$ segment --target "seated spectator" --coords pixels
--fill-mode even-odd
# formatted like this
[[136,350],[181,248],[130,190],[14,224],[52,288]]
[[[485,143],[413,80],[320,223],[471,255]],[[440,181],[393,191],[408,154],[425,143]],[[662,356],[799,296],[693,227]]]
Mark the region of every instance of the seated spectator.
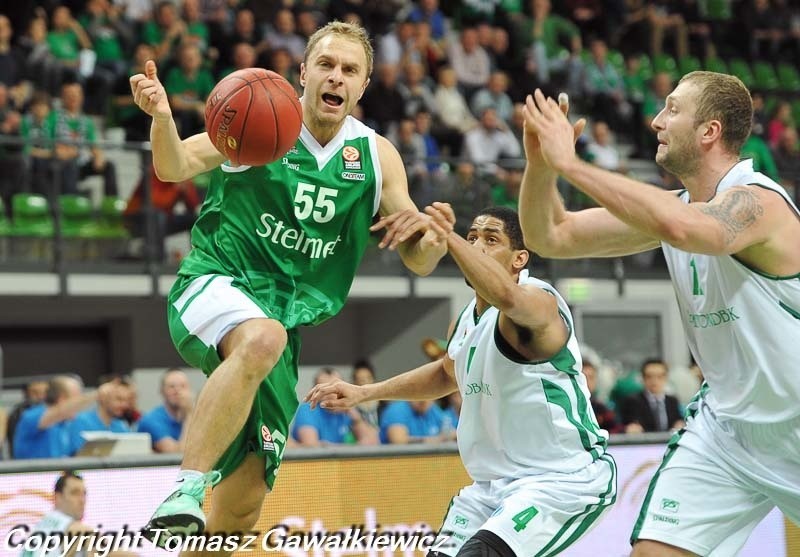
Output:
[[767,135],[766,139],[771,149],[773,149],[777,146],[785,129],[789,127],[795,127],[795,124],[792,113],[792,107],[790,103],[785,101],[778,102],[768,123],[767,128]]
[[47,23],[43,17],[35,17],[29,22],[27,32],[19,41],[23,52],[24,60],[24,74],[29,76],[35,88],[43,90],[52,95],[57,95],[61,84],[64,71],[60,62],[51,54],[49,44],[47,40]]
[[457,81],[467,101],[470,101],[473,94],[488,83],[491,69],[491,62],[488,54],[478,41],[478,33],[475,28],[467,27],[460,32],[460,40],[451,44],[448,53],[448,59],[456,75]]
[[261,28],[257,25],[253,11],[246,8],[242,8],[237,11],[233,23],[233,29],[220,46],[220,58],[228,63],[232,60],[231,49],[234,45],[244,42],[251,45],[255,50],[257,56],[259,57],[268,50],[269,46],[263,35]]
[[69,455],[76,455],[87,441],[81,434],[84,432],[105,431],[116,433],[129,433],[130,429],[127,423],[122,419],[128,399],[127,391],[129,387],[126,382],[117,379],[103,384],[109,386],[98,394],[96,407],[77,414],[69,425]]
[[584,82],[584,92],[591,100],[593,115],[608,122],[612,129],[619,131],[628,129],[632,112],[632,108],[625,95],[624,83],[622,77],[611,63],[607,59],[608,49],[604,41],[595,38],[590,44],[591,60],[585,65]]
[[446,422],[443,410],[431,400],[409,402],[405,401],[396,401],[388,404],[381,417],[381,442],[392,444],[427,443],[437,443],[443,441],[449,433],[445,430]]
[[[0,145],[0,195],[7,203],[13,194],[20,191],[20,177],[24,175],[24,163],[21,145]],[[4,84],[0,82],[0,135],[18,136],[20,132],[21,116],[14,106],[9,96],[9,88]]]
[[499,118],[508,125],[511,122],[514,106],[508,94],[509,80],[508,76],[502,71],[494,71],[490,76],[489,80],[486,86],[478,90],[473,97],[471,103],[471,107],[473,114],[477,116],[481,115],[486,108],[494,108]]
[[775,161],[771,151],[766,141],[757,135],[751,134],[743,145],[740,151],[740,158],[743,159],[749,158],[753,159],[753,167],[755,171],[760,172],[766,175],[777,182],[780,179]]
[[[89,534],[96,531],[93,527],[82,522],[87,500],[87,492],[83,477],[71,471],[66,471],[59,476],[54,486],[54,508],[47,512],[31,530],[36,535],[66,534],[71,535]],[[45,553],[43,549],[31,552],[23,551],[23,557],[49,557],[57,555],[68,557],[88,554],[81,550],[77,552],[63,545]],[[106,557],[137,557],[134,553],[118,550],[105,552]]]
[[304,39],[295,32],[296,25],[294,15],[290,9],[286,8],[277,11],[271,27],[265,34],[270,49],[275,49],[279,48],[287,50],[290,54],[295,65],[299,65],[304,59],[304,54],[306,43]]
[[615,414],[611,409],[596,397],[597,379],[597,370],[594,364],[584,359],[582,370],[587,382],[587,387],[590,394],[590,402],[599,426],[610,433],[621,433],[623,430],[622,424],[619,423]]
[[[356,406],[356,409],[364,421],[376,429],[379,428],[379,415],[384,405],[384,401],[379,401],[375,400],[362,403]],[[376,378],[372,364],[366,360],[359,360],[353,365],[352,380],[353,384],[360,386],[374,383]]]
[[47,42],[50,48],[50,52],[62,67],[72,70],[73,79],[78,76],[81,49],[92,49],[92,43],[82,26],[73,17],[68,6],[57,6],[52,13],[52,26],[47,35]]
[[626,433],[657,432],[669,431],[683,427],[684,423],[677,398],[666,393],[669,369],[666,363],[659,359],[648,359],[641,365],[641,374],[645,389],[641,392],[631,396],[624,400],[620,407],[620,414]]
[[[443,66],[438,72],[438,83],[434,93],[434,98],[436,105],[436,113],[446,129],[454,131],[460,135],[477,126],[478,122],[473,116],[464,97],[458,89],[456,74],[450,66]],[[457,156],[461,149],[459,143],[459,149],[451,151],[451,156]]]
[[174,50],[181,42],[187,31],[186,23],[179,16],[176,5],[168,0],[162,0],[154,7],[154,18],[143,25],[141,41],[151,46],[154,50],[157,62],[165,62],[171,58]]
[[595,120],[592,125],[592,139],[586,147],[587,160],[595,165],[610,171],[625,173],[627,169],[619,151],[615,144],[612,134],[606,122],[599,120]]
[[674,39],[675,48],[674,53],[679,59],[689,54],[688,43],[688,27],[680,11],[680,7],[673,0],[651,0],[648,10],[648,20],[650,28],[650,52],[654,57],[663,53],[663,44],[665,35],[671,35]]
[[[106,159],[104,151],[94,144],[97,140],[97,134],[93,120],[83,113],[83,89],[79,82],[63,84],[61,93],[62,108],[48,113],[47,126],[49,138],[53,140],[55,157],[60,164],[61,188],[60,192],[52,191],[53,196],[58,193],[71,194],[79,193],[78,182],[91,175],[102,175],[104,180],[104,194],[109,197],[118,195],[115,165]],[[82,145],[74,144],[81,141]]]
[[200,4],[200,0],[183,0],[182,4],[183,18],[186,24],[186,33],[183,39],[183,44],[191,44],[197,47],[201,52],[214,59],[219,55],[216,49],[210,49],[210,30],[207,24],[204,20]]
[[34,405],[22,412],[14,433],[14,458],[19,459],[46,458],[56,458],[70,456],[70,423],[78,412],[96,402],[101,391],[105,396],[112,384],[103,385],[100,390],[82,393],[82,384],[78,378],[69,376],[57,376],[48,383],[47,394],[43,403]]
[[416,125],[414,121],[408,118],[404,118],[399,122],[395,133],[390,133],[386,135],[396,147],[404,164],[408,178],[409,192],[413,198],[420,206],[424,206],[432,202],[432,194],[428,168],[426,164],[426,151],[425,140],[416,131]]
[[[292,437],[299,442],[300,446],[311,447],[355,442],[361,445],[373,445],[378,443],[378,430],[362,419],[361,414],[355,409],[345,412],[334,412],[318,406],[313,409],[308,403],[303,403],[299,407],[294,419]],[[330,382],[341,378],[338,372],[330,368],[324,368],[315,376],[315,385]]]
[[13,456],[13,439],[15,430],[21,416],[24,411],[33,406],[44,402],[47,392],[48,382],[44,380],[34,380],[27,383],[23,389],[23,400],[15,406],[12,409],[8,416],[7,425],[7,433],[6,438],[8,442],[9,452]]
[[405,103],[399,88],[398,77],[398,66],[391,64],[382,64],[377,67],[377,76],[373,77],[360,102],[364,112],[364,117],[370,125],[374,125],[376,131],[385,135],[391,131],[394,127],[405,115]]
[[415,131],[422,139],[425,147],[425,157],[428,173],[435,173],[439,171],[441,160],[441,150],[437,139],[432,129],[432,114],[424,109],[419,111],[414,115]]
[[48,116],[51,110],[49,97],[44,92],[37,92],[32,99],[27,112],[22,118],[20,129],[20,134],[25,143],[24,149],[26,166],[27,182],[31,192],[45,195],[49,193],[53,179],[52,172],[53,168],[52,149],[49,143],[49,133],[47,125]]
[[293,86],[300,97],[303,93],[303,88],[301,84],[298,70],[298,66],[294,63],[288,50],[282,48],[272,49],[269,55],[270,64],[266,66],[283,77]]
[[426,76],[435,76],[440,68],[446,61],[446,53],[443,45],[444,41],[438,41],[431,36],[431,27],[427,22],[422,21],[415,24],[415,32],[412,40],[407,46],[407,58],[415,63],[421,63],[425,69]]
[[438,0],[421,0],[415,4],[408,16],[408,20],[412,22],[417,23],[425,21],[429,24],[431,37],[436,41],[442,42],[447,39],[449,28],[448,20],[440,9]]
[[163,404],[146,413],[139,422],[138,431],[151,434],[154,452],[165,453],[171,453],[182,452],[194,405],[194,398],[187,375],[181,369],[173,368],[166,371],[161,380],[161,393]]
[[202,67],[203,61],[199,49],[193,45],[185,45],[180,48],[178,56],[178,66],[168,72],[164,85],[169,97],[170,104],[181,134],[185,137],[204,130],[205,105],[206,99],[216,83],[209,71]]
[[136,385],[129,376],[125,376],[124,381],[127,388],[123,389],[125,397],[125,403],[123,406],[122,418],[127,424],[131,432],[137,431],[138,424],[142,416],[142,413],[138,405],[138,390]]
[[428,82],[430,80],[426,77],[424,67],[421,63],[411,62],[404,65],[404,80],[398,84],[398,89],[403,97],[405,104],[405,116],[412,117],[422,109],[433,113],[436,109],[436,104],[434,95]]
[[792,127],[787,127],[783,131],[779,142],[774,152],[774,157],[778,172],[781,178],[781,182],[792,195],[793,192],[795,201],[800,199],[800,141],[798,141],[798,133],[796,128]]
[[524,160],[509,160],[501,162],[500,166],[504,171],[498,174],[499,181],[492,186],[491,195],[491,205],[496,206],[504,206],[518,211],[519,201],[519,196],[525,164]]
[[498,117],[494,108],[488,107],[481,114],[478,127],[470,130],[465,134],[464,153],[465,157],[475,164],[481,172],[492,174],[497,170],[497,164],[501,158],[518,158],[522,156],[522,148],[514,135],[510,130]]

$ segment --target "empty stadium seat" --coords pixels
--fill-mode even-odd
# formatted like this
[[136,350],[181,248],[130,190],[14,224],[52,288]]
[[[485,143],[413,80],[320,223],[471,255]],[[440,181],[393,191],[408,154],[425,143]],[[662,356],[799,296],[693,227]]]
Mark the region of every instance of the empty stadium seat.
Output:
[[40,195],[24,193],[18,193],[12,197],[12,235],[17,236],[44,237],[53,237],[53,221],[46,198]]
[[779,81],[774,68],[769,62],[763,61],[758,61],[753,64],[754,84],[755,88],[765,91],[775,91],[779,89]]
[[726,63],[722,59],[714,57],[716,58],[708,58],[705,63],[705,69],[708,71],[720,73],[728,73],[728,68]]
[[85,196],[70,194],[64,194],[59,197],[59,206],[61,213],[61,220],[62,232],[65,237],[70,238],[89,237],[92,233],[93,224],[92,215],[92,208],[90,200]]
[[737,77],[749,88],[753,87],[755,83],[755,79],[748,63],[742,59],[737,58],[730,61],[729,68],[730,73]]
[[653,71],[656,73],[667,73],[674,79],[679,78],[677,64],[675,60],[672,56],[665,54],[661,54],[653,57]]
[[678,62],[678,67],[681,74],[684,75],[696,71],[701,70],[702,68],[700,61],[697,57],[691,56],[685,56],[680,58]]
[[786,63],[780,63],[777,68],[777,75],[780,87],[784,92],[800,92],[800,73],[794,65]]

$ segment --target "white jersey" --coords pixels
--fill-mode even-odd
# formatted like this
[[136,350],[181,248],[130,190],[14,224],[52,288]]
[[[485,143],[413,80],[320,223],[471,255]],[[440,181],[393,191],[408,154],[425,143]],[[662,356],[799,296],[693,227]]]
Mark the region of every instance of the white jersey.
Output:
[[539,362],[527,362],[505,341],[498,329],[499,309],[490,306],[477,320],[475,316],[476,300],[471,301],[461,313],[448,344],[448,354],[455,363],[455,374],[463,400],[457,431],[458,446],[465,467],[474,481],[488,481],[504,478],[519,478],[545,472],[571,472],[584,468],[604,454],[608,436],[606,431],[600,429],[591,407],[585,378],[581,372],[582,363],[569,309],[562,297],[548,283],[529,277],[524,270],[520,277],[519,284],[533,284],[556,297],[560,312],[569,329],[569,338],[565,347],[552,359]]
[[[65,533],[76,520],[72,517],[56,509],[53,509],[44,515],[38,523],[31,529],[31,536],[35,535],[42,536],[49,534],[60,533]],[[46,552],[42,549],[35,551],[22,551],[21,557],[60,557],[66,551],[62,548]],[[86,553],[84,550],[75,552],[75,557],[84,557]]]
[[[733,256],[715,256],[689,253],[661,243],[675,289],[689,346],[710,388],[705,396],[712,410],[721,418],[757,423],[783,422],[800,415],[800,274],[787,277],[771,276],[751,268]],[[735,165],[718,184],[717,194],[734,186],[749,185],[770,189],[780,194],[797,214],[797,208],[780,185],[753,169],[751,160],[744,160]],[[683,192],[680,198],[689,203],[688,192]]]

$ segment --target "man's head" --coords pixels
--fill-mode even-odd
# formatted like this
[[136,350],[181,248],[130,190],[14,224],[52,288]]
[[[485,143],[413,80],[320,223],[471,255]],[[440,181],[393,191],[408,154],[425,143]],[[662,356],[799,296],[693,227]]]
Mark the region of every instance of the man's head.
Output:
[[185,399],[191,390],[188,377],[182,370],[175,368],[171,368],[166,371],[162,377],[161,384],[161,394],[163,398],[165,406],[173,412],[181,408]]
[[295,18],[290,9],[281,9],[276,14],[274,18],[274,27],[277,32],[283,34],[292,34],[295,30]]
[[611,141],[611,133],[608,124],[601,120],[596,120],[592,125],[592,136],[595,143],[602,146],[610,145]]
[[61,97],[63,108],[68,112],[76,113],[82,111],[84,96],[82,86],[79,82],[67,82],[62,85],[61,92]]
[[48,405],[54,405],[71,399],[81,395],[82,388],[82,384],[79,379],[71,376],[63,375],[55,377],[48,382],[47,391],[44,402]]
[[109,416],[116,418],[122,417],[129,404],[130,395],[129,391],[131,387],[127,380],[119,378],[117,384],[112,385],[111,389],[104,393],[101,391],[101,395],[98,399],[98,405],[103,412]]
[[507,74],[502,71],[494,71],[490,76],[487,87],[492,93],[497,94],[504,93],[508,90],[509,80]]
[[241,42],[234,47],[233,60],[234,67],[238,69],[243,69],[255,66],[257,58],[256,52],[253,46],[245,42]]
[[410,401],[409,403],[413,411],[418,415],[423,415],[427,413],[429,409],[434,405],[434,401],[430,400],[421,400],[419,401]]
[[527,266],[530,255],[525,247],[518,213],[511,208],[503,207],[490,207],[481,211],[474,219],[466,236],[467,241],[480,249],[485,253],[506,267],[510,274],[515,276]]
[[668,370],[668,366],[663,360],[653,358],[645,361],[641,367],[641,372],[644,385],[647,391],[654,395],[660,395],[665,392],[667,384]]
[[145,43],[141,43],[136,46],[134,53],[134,59],[136,66],[143,67],[146,61],[155,58],[155,51],[152,46]]
[[0,15],[0,44],[5,44],[11,41],[13,31],[10,20],[6,15]]
[[467,53],[473,53],[479,46],[479,37],[477,29],[472,27],[465,27],[461,33],[460,40],[463,50]]
[[241,9],[236,14],[234,22],[234,28],[237,34],[246,37],[251,35],[255,29],[255,18],[253,12],[248,9]]
[[375,381],[375,375],[373,366],[368,360],[358,360],[353,367],[352,377],[353,383],[359,386],[374,383]]
[[321,28],[310,37],[306,46],[304,60],[300,69],[300,82],[304,89],[303,104],[304,114],[310,117],[312,123],[324,126],[338,125],[352,111],[368,85],[373,66],[373,50],[367,34],[363,27],[338,21],[334,21]]
[[680,178],[695,174],[700,166],[701,157],[714,148],[736,158],[750,133],[753,117],[753,107],[750,93],[741,81],[733,76],[713,72],[699,71],[685,75],[671,94],[667,97],[664,109],[653,119],[652,126],[657,133],[659,143],[656,162]]
[[46,397],[48,389],[48,382],[43,380],[32,380],[25,385],[24,390],[24,396],[26,401],[35,404],[37,404],[44,401]]
[[176,6],[170,1],[166,0],[158,3],[155,8],[155,18],[158,25],[164,29],[168,29],[178,20]]
[[492,107],[487,107],[482,110],[480,117],[480,123],[483,128],[488,131],[493,131],[498,129],[500,120],[497,115],[496,109]]
[[52,25],[55,30],[62,31],[69,28],[72,17],[69,8],[65,6],[60,6],[55,8],[52,15]]
[[202,62],[202,56],[199,48],[193,44],[184,44],[180,49],[178,57],[180,66],[184,73],[192,73],[200,69]]
[[56,509],[71,517],[76,521],[80,521],[83,517],[86,503],[86,490],[83,478],[79,475],[70,471],[65,472],[57,479],[54,490],[54,504]]
[[316,374],[314,378],[314,386],[319,385],[331,382],[342,378],[339,372],[333,368],[327,367],[322,367]]
[[791,154],[797,152],[800,145],[798,142],[798,133],[795,127],[787,126],[781,133],[779,141],[779,145],[780,149]]
[[597,383],[597,370],[594,364],[588,360],[584,360],[582,368],[582,372],[586,378],[588,390],[589,390],[590,394],[594,393]]

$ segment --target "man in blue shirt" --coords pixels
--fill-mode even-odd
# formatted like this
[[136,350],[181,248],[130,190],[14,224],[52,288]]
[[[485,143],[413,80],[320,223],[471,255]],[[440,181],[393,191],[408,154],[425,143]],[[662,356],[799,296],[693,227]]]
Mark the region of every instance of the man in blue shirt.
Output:
[[80,433],[91,431],[107,431],[115,433],[129,433],[130,429],[127,423],[122,418],[128,399],[126,390],[128,385],[118,381],[104,383],[101,388],[106,387],[98,395],[96,407],[79,413],[69,425],[69,454],[74,455],[80,451],[86,441]]
[[154,451],[163,453],[182,452],[194,402],[194,398],[187,375],[181,369],[173,368],[166,371],[161,382],[161,392],[164,403],[144,415],[139,422],[138,431],[151,434]]
[[58,376],[49,381],[45,402],[32,406],[23,412],[14,432],[14,458],[20,459],[65,457],[70,455],[70,447],[69,424],[78,412],[94,403],[98,397],[98,390],[82,394],[82,384],[79,378],[68,376]]
[[446,440],[449,433],[446,429],[447,420],[442,409],[431,400],[410,402],[402,401],[396,401],[387,406],[381,417],[381,439],[383,443],[397,444],[420,443],[433,443]]
[[[357,442],[359,444],[378,444],[378,434],[376,429],[363,420],[357,410],[353,409],[346,413],[332,412],[319,407],[312,410],[307,402],[300,405],[294,419],[292,435],[302,446],[318,446],[328,444],[337,444]],[[322,368],[315,377],[315,385],[332,381],[341,377],[337,371],[330,368]]]

